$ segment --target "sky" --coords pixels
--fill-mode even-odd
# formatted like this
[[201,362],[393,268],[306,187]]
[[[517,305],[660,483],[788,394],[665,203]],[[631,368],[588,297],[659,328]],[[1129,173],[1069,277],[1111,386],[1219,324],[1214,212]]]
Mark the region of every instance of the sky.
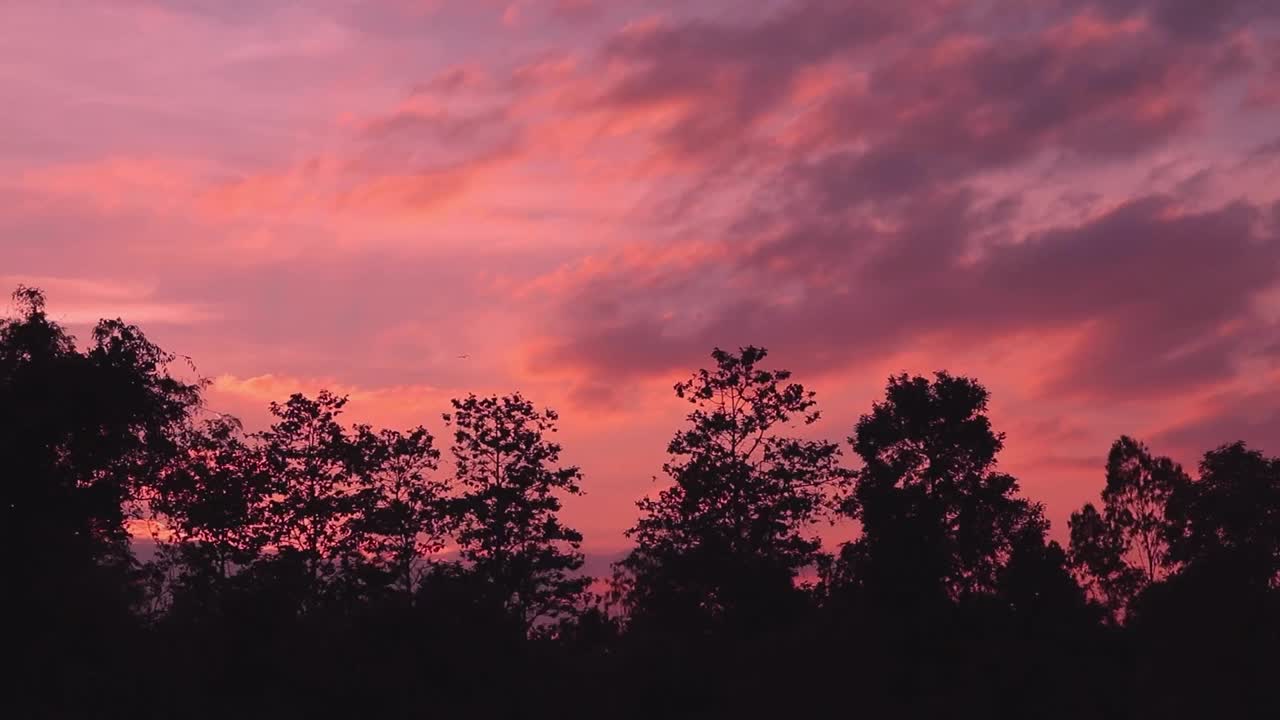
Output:
[[207,405],[261,428],[269,401],[326,387],[351,396],[348,419],[401,428],[424,423],[441,436],[449,397],[517,391],[560,412],[564,460],[583,467],[587,496],[569,501],[565,516],[598,555],[622,549],[637,499],[657,489],[666,443],[688,409],[670,389],[719,347],[767,346],[771,361],[817,392],[824,419],[803,432],[842,441],[895,373],[945,370],[978,378],[992,391],[992,421],[1008,437],[1000,465],[1043,503],[1060,539],[1069,513],[1099,492],[1108,445],[1124,432],[1193,467],[1202,451],[1238,439],[1280,454],[1280,4],[1271,0],[757,0],[6,0],[0,17],[0,284],[43,287],[53,316],[81,333],[96,318],[123,316],[213,380]]

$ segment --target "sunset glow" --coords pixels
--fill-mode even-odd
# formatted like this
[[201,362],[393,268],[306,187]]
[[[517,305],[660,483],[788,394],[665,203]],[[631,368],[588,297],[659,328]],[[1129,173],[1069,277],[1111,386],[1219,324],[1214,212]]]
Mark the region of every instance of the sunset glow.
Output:
[[12,1],[0,7],[0,285],[42,287],[53,317],[82,336],[97,318],[122,316],[212,380],[207,406],[261,428],[269,401],[326,388],[351,397],[347,419],[402,428],[423,423],[441,436],[450,397],[515,391],[560,413],[565,461],[582,466],[584,496],[566,500],[565,523],[582,531],[589,556],[616,554],[686,409],[671,385],[706,363],[712,347],[767,346],[770,360],[816,391],[823,419],[803,432],[842,441],[894,373],[945,370],[978,378],[991,390],[994,424],[1008,435],[1001,463],[1046,510],[1060,539],[1069,513],[1097,494],[1109,443],[1124,432],[1191,466],[1204,449],[1239,439],[1274,455],[1280,435],[1280,2],[1237,0],[770,1],[542,0],[230,1],[226,0]]

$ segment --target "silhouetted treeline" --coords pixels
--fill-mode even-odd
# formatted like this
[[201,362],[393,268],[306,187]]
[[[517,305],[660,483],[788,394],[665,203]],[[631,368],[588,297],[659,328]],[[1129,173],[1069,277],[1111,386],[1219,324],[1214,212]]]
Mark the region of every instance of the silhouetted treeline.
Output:
[[[443,420],[448,456],[427,427],[398,431],[343,423],[344,398],[324,392],[271,405],[272,425],[256,433],[202,405],[203,384],[169,372],[173,359],[131,324],[104,320],[83,348],[46,314],[39,290],[17,291],[18,314],[0,322],[0,447],[9,717],[303,718],[320,717],[886,717],[1131,718],[1280,717],[1280,461],[1235,442],[1207,452],[1195,475],[1126,436],[1110,449],[1100,500],[1071,515],[1069,548],[1052,541],[1043,511],[997,463],[1005,438],[987,419],[988,391],[971,378],[898,376],[851,431],[847,448],[801,434],[818,416],[816,397],[754,347],[712,353],[713,364],[674,388],[692,409],[669,443],[663,491],[640,502],[632,549],[605,579],[584,576],[580,534],[560,520],[561,499],[590,483],[560,459],[555,413],[519,396],[457,398]],[[838,519],[856,521],[856,539],[825,552],[814,528]],[[154,558],[138,561],[129,534],[146,528],[159,544]]]

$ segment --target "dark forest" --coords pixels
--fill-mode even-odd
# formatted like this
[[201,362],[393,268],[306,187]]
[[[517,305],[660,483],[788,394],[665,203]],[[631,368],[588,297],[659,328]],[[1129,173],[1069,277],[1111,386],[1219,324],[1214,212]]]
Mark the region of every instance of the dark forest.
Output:
[[[988,392],[977,379],[947,374],[893,377],[841,443],[801,436],[819,414],[818,398],[755,346],[716,351],[673,392],[689,407],[686,423],[672,431],[661,491],[640,502],[630,551],[605,578],[583,574],[582,535],[559,518],[562,497],[590,489],[590,478],[560,460],[556,413],[520,395],[457,398],[448,413],[413,429],[393,430],[348,423],[338,394],[281,398],[268,428],[253,432],[204,406],[203,387],[137,327],[119,320],[102,321],[80,342],[47,315],[42,292],[20,287],[15,316],[0,321],[0,456],[10,712],[12,718],[736,718],[740,717],[1235,718],[1280,716],[1280,459],[1229,439],[1186,469],[1131,436],[1117,438],[1096,478],[1100,499],[1072,514],[1065,547],[1053,539],[1041,505],[998,467],[1005,436],[987,418]],[[856,521],[856,539],[825,552],[815,529],[836,519]],[[164,529],[153,558],[136,555],[130,522],[144,519]]]

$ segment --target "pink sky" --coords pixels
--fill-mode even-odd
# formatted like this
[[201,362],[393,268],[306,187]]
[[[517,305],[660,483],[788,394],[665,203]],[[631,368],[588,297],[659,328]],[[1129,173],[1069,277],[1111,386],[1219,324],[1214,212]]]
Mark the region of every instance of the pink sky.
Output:
[[712,346],[762,345],[817,393],[826,417],[812,432],[841,440],[894,373],[946,370],[978,377],[993,391],[993,418],[1009,436],[1003,463],[1046,508],[1060,538],[1067,514],[1100,489],[1105,451],[1119,433],[1133,434],[1190,465],[1208,447],[1237,438],[1280,453],[1280,4],[1270,0],[704,1],[640,0],[14,0],[0,4],[0,282],[44,287],[54,315],[77,329],[100,316],[125,316],[216,380],[208,404],[260,425],[267,401],[324,387],[351,394],[351,420],[443,430],[439,415],[456,394],[519,391],[561,411],[566,459],[583,467],[588,495],[566,508],[593,553],[616,550],[685,410],[670,384],[706,361]]

